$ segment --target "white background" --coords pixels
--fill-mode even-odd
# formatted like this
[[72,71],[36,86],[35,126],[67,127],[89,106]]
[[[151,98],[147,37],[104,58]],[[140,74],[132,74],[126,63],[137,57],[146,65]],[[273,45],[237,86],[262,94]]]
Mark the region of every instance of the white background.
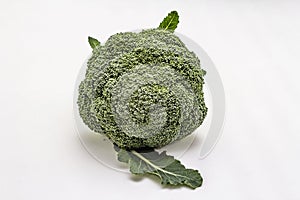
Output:
[[[300,98],[299,70],[300,66],[300,3],[296,1],[276,1],[226,0],[222,1],[160,0],[143,1],[139,0],[118,0],[102,1],[98,0],[48,1],[18,1],[0,0],[0,7],[0,199],[52,200],[69,199],[119,199],[127,197],[131,199],[199,199],[212,200],[224,199],[237,200],[278,200],[300,200],[300,176],[300,130],[299,126]],[[180,15],[180,22],[177,31],[187,35],[201,45],[216,64],[224,83],[227,102],[226,122],[222,137],[214,150],[208,157],[193,164],[188,160],[181,161],[188,166],[200,169],[204,179],[203,187],[193,190],[185,188],[177,189],[165,189],[151,179],[134,180],[131,175],[114,171],[101,165],[88,154],[81,144],[74,130],[72,103],[74,84],[79,69],[91,50],[87,42],[87,35],[96,37],[103,41],[113,33],[141,28],[156,27],[165,15],[172,10],[177,10]]]

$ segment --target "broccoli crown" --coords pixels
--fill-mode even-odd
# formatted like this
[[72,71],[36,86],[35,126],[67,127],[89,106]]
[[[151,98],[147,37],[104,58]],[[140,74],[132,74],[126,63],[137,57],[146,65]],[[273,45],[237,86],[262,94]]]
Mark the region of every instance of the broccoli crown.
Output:
[[88,61],[86,75],[79,87],[78,103],[80,115],[86,125],[95,132],[104,134],[119,147],[129,149],[147,147],[161,147],[190,134],[201,125],[207,113],[202,90],[204,82],[204,72],[200,66],[200,61],[194,53],[189,51],[180,39],[171,32],[159,29],[149,29],[136,33],[131,32],[119,33],[111,36],[104,45],[98,45],[93,49],[93,53]]

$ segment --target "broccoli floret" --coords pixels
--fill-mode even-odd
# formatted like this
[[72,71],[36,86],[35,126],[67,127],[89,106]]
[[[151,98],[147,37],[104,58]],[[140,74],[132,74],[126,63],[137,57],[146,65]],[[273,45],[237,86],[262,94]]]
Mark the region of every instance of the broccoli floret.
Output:
[[194,53],[189,51],[181,40],[174,34],[168,30],[156,29],[149,29],[136,33],[129,32],[113,34],[104,45],[98,45],[93,49],[93,53],[88,61],[85,79],[80,83],[78,101],[79,111],[84,123],[93,131],[104,134],[119,147],[129,149],[148,147],[161,147],[190,134],[201,125],[207,113],[207,109],[205,105],[202,88],[204,83],[204,72],[200,66],[200,61]]

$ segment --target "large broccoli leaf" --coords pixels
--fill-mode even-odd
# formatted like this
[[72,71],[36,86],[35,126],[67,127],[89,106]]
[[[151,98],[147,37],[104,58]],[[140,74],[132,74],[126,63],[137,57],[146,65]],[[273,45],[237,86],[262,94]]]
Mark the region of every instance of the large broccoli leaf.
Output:
[[161,153],[157,152],[153,149],[145,151],[141,151],[133,150],[129,151],[115,147],[115,148],[118,153],[118,159],[120,162],[129,163],[131,173],[138,175],[149,174],[158,176],[161,180],[161,184],[166,185],[185,185],[190,187],[194,189],[201,186],[203,180],[201,176],[197,170],[190,169],[186,169],[181,163],[172,156],[167,155],[165,151]]

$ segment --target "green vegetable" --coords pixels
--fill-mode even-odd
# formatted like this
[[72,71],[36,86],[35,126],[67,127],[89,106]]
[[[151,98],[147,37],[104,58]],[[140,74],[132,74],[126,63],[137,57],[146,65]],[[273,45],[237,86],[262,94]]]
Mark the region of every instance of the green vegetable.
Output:
[[179,24],[179,16],[177,12],[175,11],[173,11],[169,13],[168,16],[164,18],[164,20],[160,23],[159,28],[166,30],[170,30],[170,31],[174,32],[174,31],[177,27],[178,22]]
[[[127,149],[147,147],[161,147],[192,133],[203,121],[207,111],[204,101],[202,89],[203,82],[203,72],[200,67],[200,63],[195,54],[189,51],[176,35],[170,32],[158,29],[151,29],[136,33],[119,33],[110,37],[104,46],[96,46],[93,50],[93,55],[89,60],[85,80],[80,84],[78,104],[82,120],[95,132],[103,133],[119,146]],[[167,113],[166,116],[158,113]],[[160,112],[156,112],[160,107]]]
[[[127,154],[136,161],[146,163],[147,155],[140,157],[136,154],[140,149],[149,148],[159,148],[185,137],[192,133],[195,129],[201,125],[207,113],[202,89],[204,82],[203,78],[205,71],[201,69],[199,60],[195,54],[187,49],[184,43],[173,33],[178,23],[178,15],[176,11],[172,11],[163,21],[158,28],[144,30],[138,33],[126,32],[112,35],[103,46],[97,39],[89,37],[89,42],[94,52],[88,61],[86,75],[79,87],[78,105],[80,115],[84,122],[91,130],[105,135],[116,145],[123,150],[118,154],[128,151]],[[193,188],[201,185],[202,180],[200,175],[194,170],[185,169],[180,163],[164,153],[159,155],[155,152],[151,153],[162,159],[173,159],[174,163],[163,170],[173,169],[177,174],[190,174],[196,181],[190,177],[178,176],[172,177],[168,175],[164,177],[160,174],[165,171],[159,170],[154,173],[161,177],[164,184],[186,184]],[[128,159],[129,167],[134,168],[132,159]],[[142,170],[137,174],[151,173]],[[175,171],[174,166],[179,168]],[[138,171],[130,170],[134,173]]]
[[128,151],[122,149],[116,148],[116,150],[118,153],[118,160],[121,162],[128,163],[130,166],[130,172],[137,175],[150,174],[157,176],[161,179],[161,184],[166,185],[186,185],[194,189],[202,185],[202,178],[197,170],[190,169],[186,169],[181,163],[172,156],[167,155],[165,151],[160,154],[153,150],[148,151],[144,152],[142,151],[140,152],[136,150]]

